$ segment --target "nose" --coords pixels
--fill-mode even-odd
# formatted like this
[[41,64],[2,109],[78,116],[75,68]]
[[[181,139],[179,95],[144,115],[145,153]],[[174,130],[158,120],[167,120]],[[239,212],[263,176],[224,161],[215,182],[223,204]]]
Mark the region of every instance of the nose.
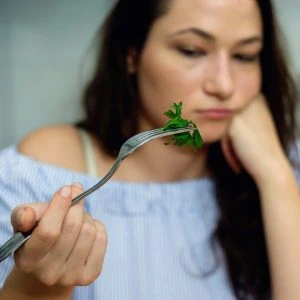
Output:
[[205,92],[211,96],[217,97],[218,99],[223,100],[230,98],[234,91],[234,81],[232,72],[231,68],[230,59],[225,53],[221,53],[213,57],[208,67],[203,83],[203,88]]

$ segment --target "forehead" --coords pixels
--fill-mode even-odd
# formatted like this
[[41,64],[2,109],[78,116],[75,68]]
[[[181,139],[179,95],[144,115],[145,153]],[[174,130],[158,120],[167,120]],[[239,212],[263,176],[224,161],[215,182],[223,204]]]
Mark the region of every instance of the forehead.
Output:
[[199,27],[217,36],[225,34],[237,38],[243,38],[249,35],[255,35],[262,34],[262,24],[260,11],[256,0],[171,0],[168,11],[158,20],[157,25],[161,27],[161,30],[179,30],[188,27]]

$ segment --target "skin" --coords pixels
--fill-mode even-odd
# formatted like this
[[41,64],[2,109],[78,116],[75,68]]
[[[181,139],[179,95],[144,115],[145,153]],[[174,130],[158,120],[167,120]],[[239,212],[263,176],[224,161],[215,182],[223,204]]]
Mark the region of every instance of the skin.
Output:
[[[298,187],[291,167],[281,148],[272,117],[260,92],[261,82],[261,71],[258,56],[261,48],[262,31],[259,10],[254,0],[189,0],[174,0],[168,12],[153,24],[143,51],[138,55],[132,48],[128,55],[128,72],[138,74],[138,86],[143,108],[139,122],[141,131],[165,124],[166,119],[162,114],[173,102],[184,101],[184,116],[196,123],[208,147],[197,153],[175,147],[170,149],[158,141],[147,144],[139,151],[124,161],[124,167],[115,175],[118,180],[145,181],[153,180],[162,181],[181,180],[209,175],[206,165],[206,155],[211,142],[221,140],[224,154],[232,168],[237,172],[243,167],[252,175],[259,189],[270,263],[273,292],[276,300],[296,299],[300,293],[299,253],[300,249],[300,203]],[[59,299],[69,299],[76,284],[88,284],[99,276],[104,258],[107,240],[104,226],[83,211],[82,203],[69,209],[70,197],[64,197],[58,192],[54,196],[49,206],[41,203],[16,208],[12,214],[12,223],[15,230],[31,229],[36,220],[40,221],[30,240],[16,254],[16,266],[7,279],[4,288],[0,294],[1,299],[22,295],[23,299],[47,298],[50,293]],[[83,154],[70,151],[81,147],[77,131],[66,126],[43,129],[30,135],[19,146],[20,152],[37,159],[64,167],[84,171]],[[219,107],[232,109],[233,113],[230,117],[215,121],[202,115],[198,110]],[[101,149],[97,148],[97,159],[104,173],[113,161]],[[89,244],[86,249],[80,249],[82,232],[88,232]],[[78,265],[75,273],[71,271],[72,262],[79,259],[82,263],[87,258],[87,263]],[[73,195],[82,191],[81,187],[70,186]],[[52,270],[53,257],[59,257]],[[80,220],[72,230],[74,220]],[[102,249],[97,254],[92,251],[97,248]]]

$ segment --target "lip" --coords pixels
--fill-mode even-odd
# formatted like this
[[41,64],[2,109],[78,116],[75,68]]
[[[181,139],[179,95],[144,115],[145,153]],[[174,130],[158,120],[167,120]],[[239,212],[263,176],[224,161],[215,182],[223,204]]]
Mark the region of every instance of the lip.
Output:
[[201,116],[206,117],[212,119],[222,119],[227,118],[231,116],[232,116],[233,112],[232,110],[226,109],[208,109],[206,110],[199,110],[197,111]]

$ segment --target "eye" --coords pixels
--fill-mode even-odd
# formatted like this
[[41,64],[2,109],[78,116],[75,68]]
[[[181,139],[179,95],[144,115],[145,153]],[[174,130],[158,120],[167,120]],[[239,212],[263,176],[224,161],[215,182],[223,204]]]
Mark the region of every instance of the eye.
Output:
[[259,54],[248,55],[246,54],[237,54],[233,56],[235,57],[234,58],[239,61],[244,63],[248,63],[257,62],[259,58]]
[[184,47],[178,47],[177,50],[183,55],[187,57],[191,57],[192,58],[202,56],[206,54],[206,52],[200,49]]

